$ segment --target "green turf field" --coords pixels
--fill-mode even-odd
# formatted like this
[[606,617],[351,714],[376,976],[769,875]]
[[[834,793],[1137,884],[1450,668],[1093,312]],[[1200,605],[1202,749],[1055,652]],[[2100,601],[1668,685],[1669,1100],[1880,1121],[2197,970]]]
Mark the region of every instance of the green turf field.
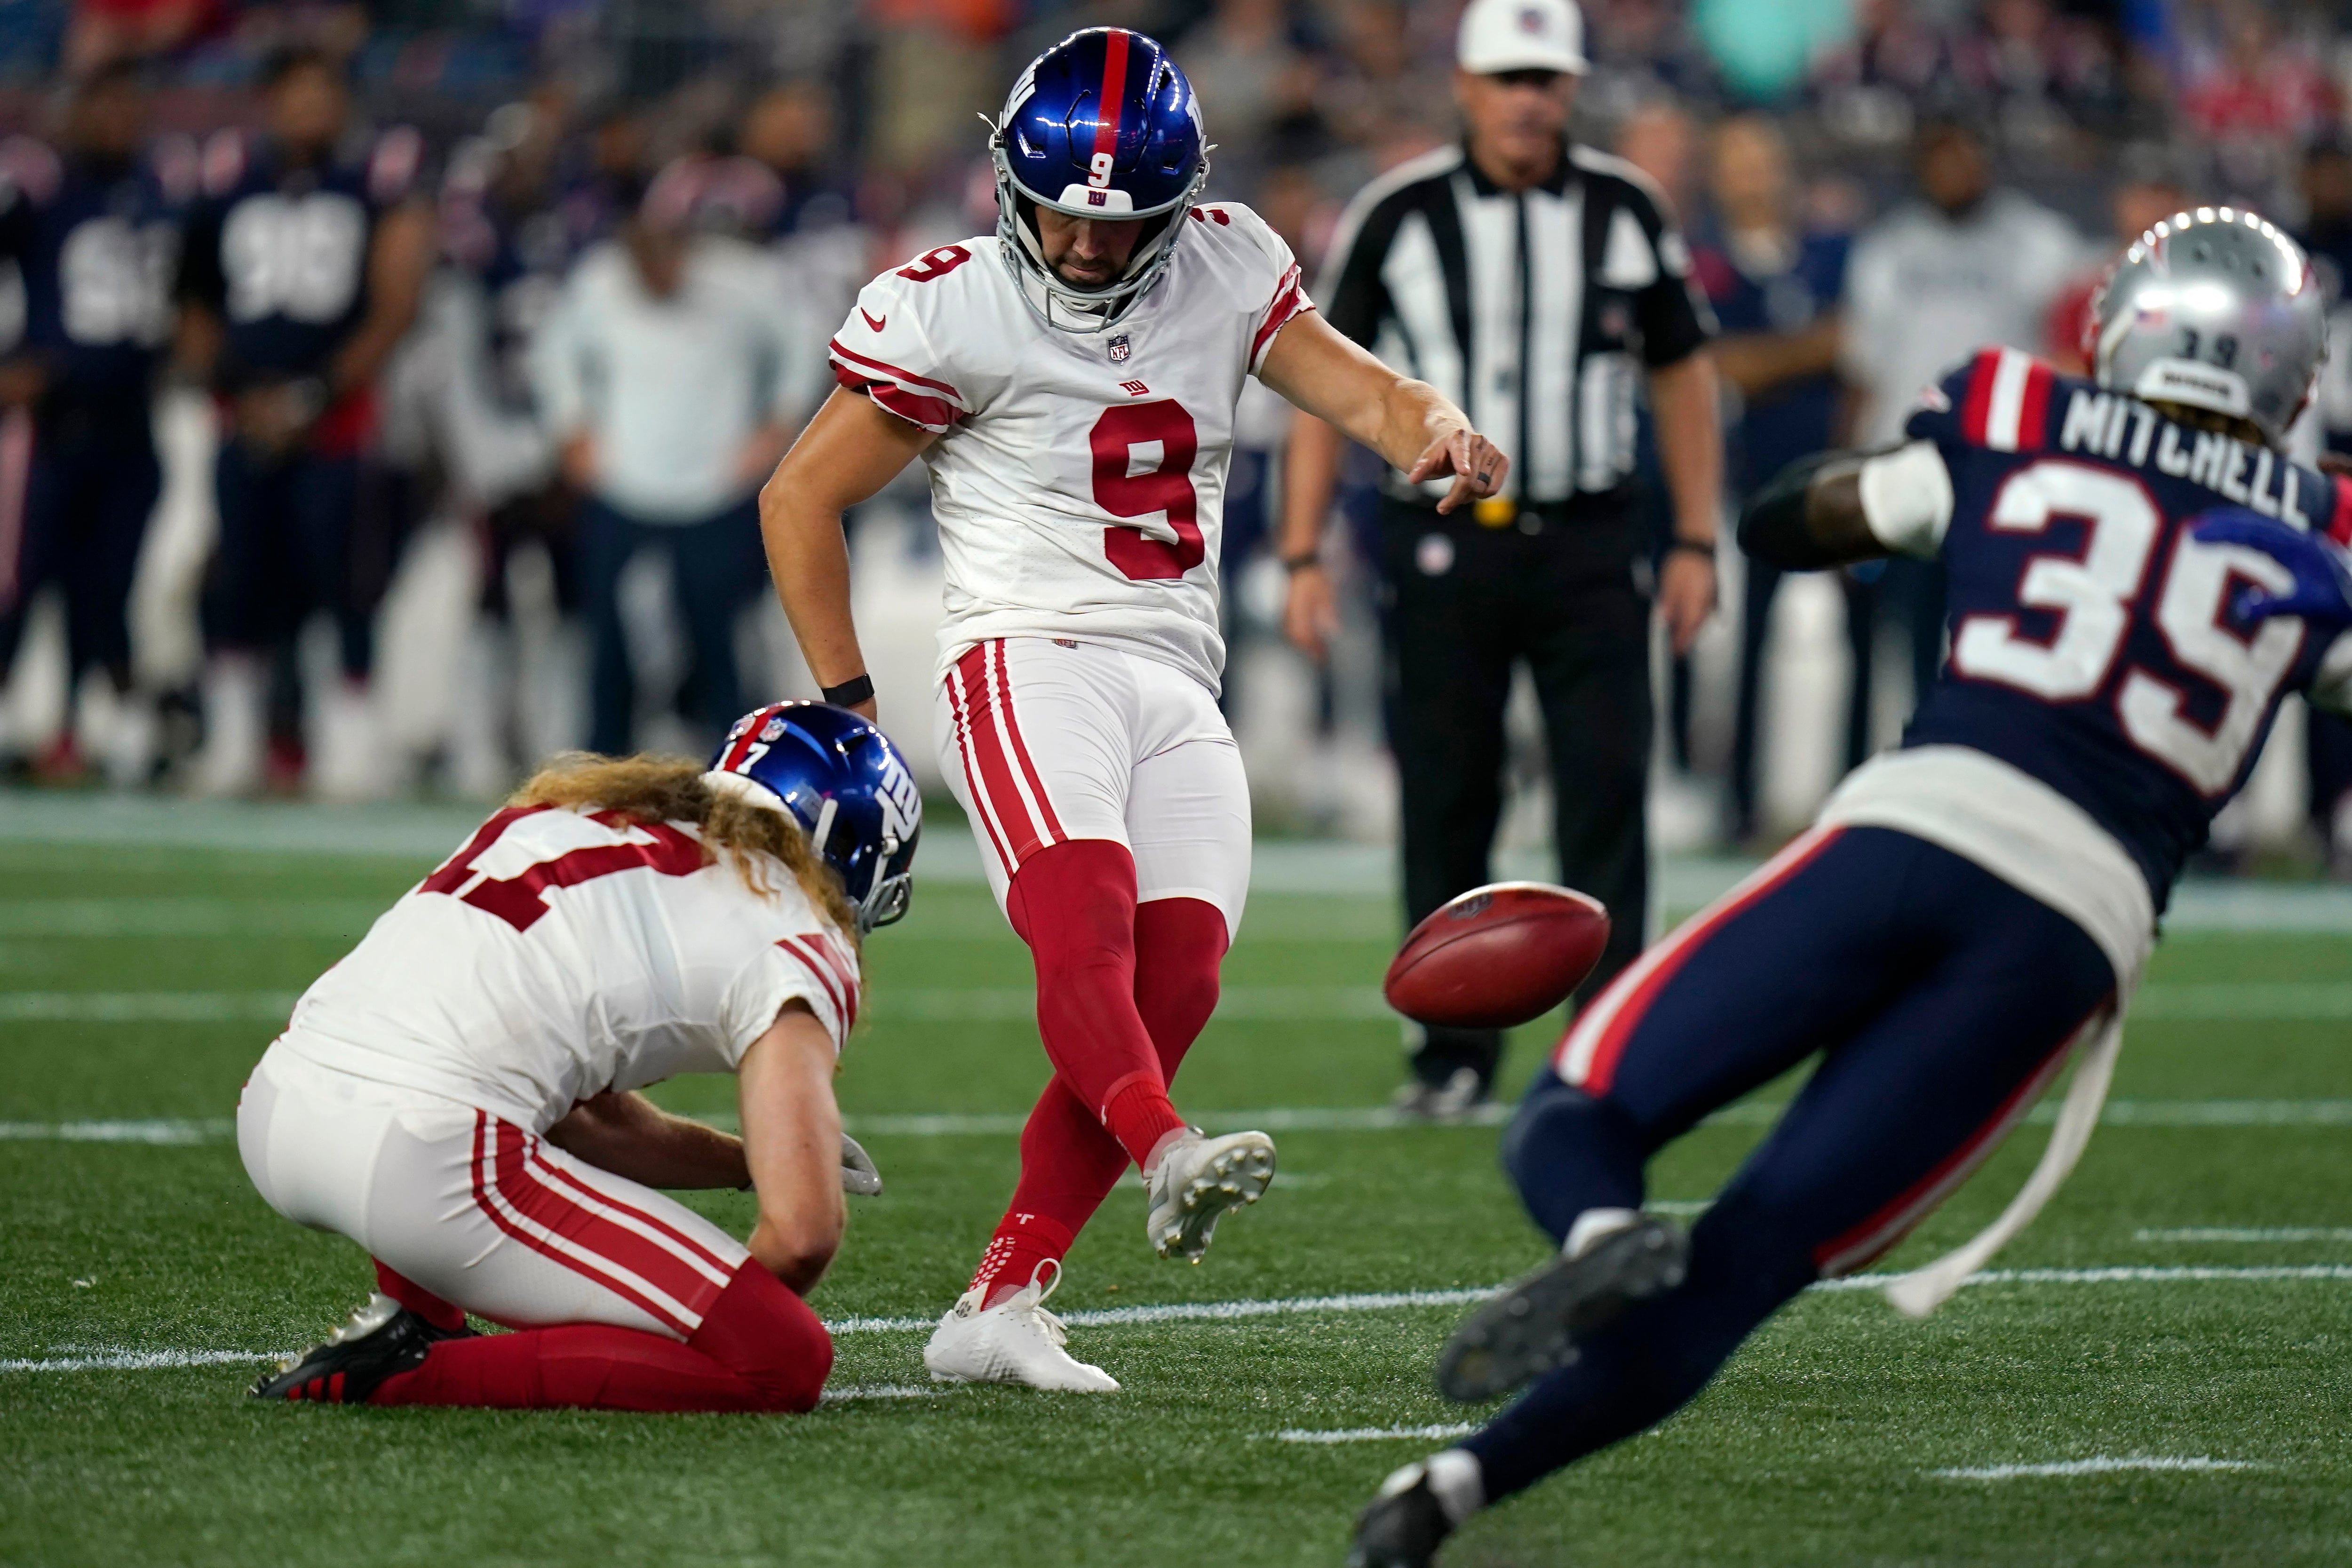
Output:
[[[1202,1268],[1157,1262],[1142,1245],[1140,1192],[1121,1190],[1076,1250],[1056,1308],[1079,1315],[1071,1348],[1126,1383],[1111,1398],[921,1388],[920,1331],[958,1292],[1013,1179],[1013,1124],[1045,1073],[1025,1012],[1026,961],[976,885],[924,886],[910,919],[870,943],[870,1014],[845,1060],[841,1098],[889,1179],[886,1197],[855,1205],[850,1237],[815,1305],[843,1327],[832,1402],[809,1417],[695,1417],[256,1406],[242,1395],[260,1356],[314,1340],[369,1289],[358,1248],[278,1220],[247,1187],[223,1120],[285,1005],[429,860],[30,842],[0,847],[0,1563],[1150,1563],[1336,1564],[1354,1510],[1387,1469],[1439,1444],[1423,1436],[1286,1441],[1464,1420],[1431,1390],[1430,1361],[1461,1306],[1301,1299],[1464,1289],[1506,1279],[1542,1255],[1496,1171],[1492,1128],[1396,1131],[1320,1113],[1376,1107],[1397,1075],[1397,1031],[1370,1003],[1392,934],[1389,905],[1370,896],[1261,896],[1228,967],[1229,998],[1180,1080],[1179,1103],[1220,1127],[1226,1110],[1276,1110],[1283,1172],[1266,1202],[1228,1224]],[[2352,934],[2179,934],[2161,951],[2105,1127],[2074,1182],[1999,1268],[2042,1272],[1975,1286],[1928,1324],[1906,1323],[1870,1291],[1811,1294],[1773,1324],[1678,1420],[1479,1520],[1450,1550],[1452,1564],[2343,1564],[2352,1547]],[[2031,1129],[1890,1261],[1917,1261],[1974,1231],[2012,1192],[2042,1141]],[[1701,1198],[1756,1137],[1760,1115],[1734,1113],[1668,1153],[1654,1171],[1657,1199]],[[1253,1315],[1084,1321],[1104,1310],[1216,1301],[1268,1304]],[[723,1113],[728,1086],[694,1080],[658,1092],[673,1107]],[[2093,1460],[2202,1460],[2200,1468],[1998,1471]],[[751,1200],[728,1194],[690,1200],[740,1232]],[[1544,1037],[1526,1031],[1513,1058],[1523,1073]]]

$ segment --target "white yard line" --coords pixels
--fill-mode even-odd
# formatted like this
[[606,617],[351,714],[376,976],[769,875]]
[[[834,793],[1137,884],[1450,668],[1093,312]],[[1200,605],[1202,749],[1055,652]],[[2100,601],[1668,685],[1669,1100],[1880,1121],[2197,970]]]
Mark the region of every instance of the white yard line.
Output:
[[2335,1242],[2352,1242],[2352,1226],[2325,1227],[2304,1226],[2300,1227],[2200,1227],[2144,1228],[2135,1232],[2135,1239],[2145,1243],[2233,1244]]
[[57,1372],[177,1369],[230,1363],[255,1363],[282,1360],[288,1352],[217,1350],[137,1350],[112,1347],[80,1350],[71,1347],[59,1347],[69,1352],[47,1358],[0,1360],[0,1372]]
[[828,1387],[823,1393],[819,1403],[827,1405],[860,1401],[923,1399],[937,1397],[950,1391],[948,1387],[940,1385],[877,1384]]
[[1966,1468],[1946,1468],[1927,1472],[1937,1479],[1992,1481],[2031,1478],[2063,1478],[2125,1472],[2206,1472],[2240,1470],[2261,1468],[2252,1462],[2213,1458],[2206,1457],[2168,1458],[2135,1457],[2113,1458],[2104,1456],[2077,1460],[2033,1464],[2013,1464]]
[[1330,1430],[1292,1428],[1263,1436],[1286,1443],[1326,1445],[1394,1439],[1440,1440],[1469,1435],[1477,1428],[1464,1422],[1410,1426],[1402,1426]]
[[[1063,1316],[1072,1328],[1114,1328],[1176,1322],[1217,1322],[1303,1314],[1350,1313],[1467,1305],[1488,1299],[1502,1286],[1149,1305],[1076,1310]],[[2097,1285],[2199,1282],[2352,1282],[2352,1265],[2056,1268],[1990,1270],[1968,1278],[1967,1285]],[[286,1353],[208,1350],[141,1350],[65,1346],[50,1357],[0,1360],[0,1373],[163,1369],[277,1360]],[[936,1318],[858,1316],[825,1323],[833,1336],[927,1331],[936,1325]],[[1881,1288],[1895,1275],[1876,1273],[1823,1281],[1808,1288],[1813,1291],[1843,1292]],[[856,1397],[914,1397],[914,1393],[868,1392]]]
[[53,1123],[0,1122],[0,1141],[134,1142],[162,1145],[194,1144],[225,1142],[234,1137],[234,1122],[227,1118],[198,1120],[82,1121]]

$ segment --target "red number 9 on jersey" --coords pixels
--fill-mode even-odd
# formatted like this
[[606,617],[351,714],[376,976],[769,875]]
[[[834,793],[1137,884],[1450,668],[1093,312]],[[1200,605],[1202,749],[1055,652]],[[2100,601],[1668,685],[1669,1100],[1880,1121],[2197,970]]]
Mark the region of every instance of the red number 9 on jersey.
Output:
[[[1163,512],[1177,537],[1173,542],[1149,538],[1139,528],[1115,527],[1105,529],[1105,556],[1131,581],[1178,580],[1205,558],[1205,542],[1197,517],[1197,498],[1189,472],[1198,448],[1194,424],[1189,414],[1175,400],[1162,400],[1108,407],[1090,431],[1094,497],[1097,504],[1116,518],[1139,518]],[[1159,462],[1145,473],[1130,473],[1135,447],[1156,443],[1160,448]]]

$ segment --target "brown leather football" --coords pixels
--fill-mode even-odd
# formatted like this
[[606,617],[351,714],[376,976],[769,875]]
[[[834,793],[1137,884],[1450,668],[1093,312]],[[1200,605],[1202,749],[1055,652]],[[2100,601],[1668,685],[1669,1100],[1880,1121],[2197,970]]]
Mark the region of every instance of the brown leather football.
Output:
[[1603,905],[1588,895],[1560,887],[1531,882],[1505,882],[1475,889],[1457,897],[1424,919],[1411,931],[1388,970],[1382,990],[1391,1007],[1424,1025],[1468,1028],[1506,1028],[1531,1020],[1562,1003],[1598,963],[1612,925]]

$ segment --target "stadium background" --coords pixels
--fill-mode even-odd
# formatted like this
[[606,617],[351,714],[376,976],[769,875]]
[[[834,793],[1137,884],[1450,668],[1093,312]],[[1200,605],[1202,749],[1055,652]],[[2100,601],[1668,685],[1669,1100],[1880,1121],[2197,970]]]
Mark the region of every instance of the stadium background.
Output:
[[[37,140],[55,125],[68,73],[114,58],[149,62],[154,130],[167,143],[256,123],[255,74],[271,48],[309,42],[349,58],[364,134],[410,125],[425,134],[423,191],[443,212],[442,286],[464,280],[467,184],[526,144],[545,167],[536,198],[551,209],[591,191],[620,208],[658,174],[747,151],[769,160],[783,196],[740,225],[776,254],[782,289],[821,342],[863,277],[992,221],[977,110],[992,110],[1021,60],[1076,26],[1117,21],[1169,39],[1197,81],[1215,143],[1212,195],[1255,204],[1311,265],[1363,181],[1453,133],[1449,0],[1144,0],[1094,5],[1004,0],[869,0],[868,4],[424,1],[365,5],[12,0],[0,5],[0,131]],[[1701,248],[1723,243],[1708,185],[1709,128],[1748,110],[1772,115],[1793,148],[1806,229],[1856,236],[1912,195],[1907,151],[1920,123],[1955,117],[1984,134],[2004,182],[2065,216],[2082,239],[2076,291],[2114,252],[2116,213],[2147,184],[2254,205],[2311,237],[2326,263],[2352,245],[2352,166],[2342,143],[2352,55],[2330,6],[2147,0],[1810,0],[1762,6],[1725,0],[1596,0],[1578,134],[1633,158],[1660,181]],[[425,438],[391,428],[373,457],[387,504],[370,510],[383,651],[366,764],[331,774],[295,760],[302,721],[282,715],[272,788],[345,798],[494,795],[533,754],[584,733],[586,665],[531,551],[503,570],[517,607],[511,647],[473,622],[485,566],[480,516]],[[1281,577],[1262,544],[1285,421],[1260,403],[1245,419],[1226,559],[1234,718],[1269,828],[1385,843],[1394,829],[1369,575],[1342,543],[1349,628],[1325,677],[1280,642]],[[1727,566],[1723,612],[1674,688],[1677,721],[1662,733],[1654,818],[1664,850],[1783,834],[1803,821],[1844,763],[1845,601],[1829,578],[1793,580],[1775,598],[1758,683],[1757,811],[1744,821],[1727,797],[1743,612],[1737,560]],[[142,689],[165,719],[142,782],[179,792],[199,777],[197,588],[211,545],[211,415],[196,389],[169,384],[157,403],[167,487],[136,575],[132,630]],[[939,576],[918,470],[856,518],[859,603],[888,713],[922,716]],[[0,751],[20,773],[87,778],[102,751],[111,694],[94,677],[69,703],[57,611],[40,609],[0,707]],[[2216,868],[2325,858],[2347,775],[2323,735],[2315,771],[2292,703],[2248,801],[2222,825]],[[646,742],[691,749],[706,742],[665,700],[688,672],[656,564],[645,563],[627,586]],[[806,689],[779,613],[759,595],[738,628],[751,688]],[[1512,846],[1538,847],[1547,818],[1531,702],[1517,704]],[[1890,742],[1910,702],[1900,626],[1878,627],[1870,738]],[[388,379],[431,390],[436,331],[430,311]],[[2352,399],[2331,382],[2305,440],[2331,439],[2330,414],[2352,429]],[[1370,475],[1360,468],[1341,516],[1366,519]],[[324,684],[323,628],[301,664]],[[749,141],[746,116],[766,98],[771,114]]]

